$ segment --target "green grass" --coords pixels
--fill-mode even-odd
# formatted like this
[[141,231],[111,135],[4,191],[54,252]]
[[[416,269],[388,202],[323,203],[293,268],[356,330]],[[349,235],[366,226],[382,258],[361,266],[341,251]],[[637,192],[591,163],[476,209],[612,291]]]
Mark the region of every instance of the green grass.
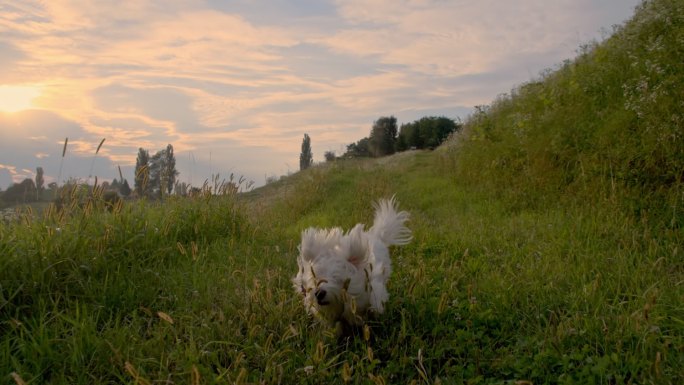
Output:
[[[151,383],[167,381],[178,383],[345,383],[433,383],[506,383],[524,379],[536,383],[673,383],[683,372],[681,234],[650,234],[647,226],[598,202],[593,205],[549,203],[522,210],[494,193],[460,183],[449,167],[453,153],[440,152],[403,155],[395,160],[342,162],[297,174],[289,188],[236,200],[232,197],[207,197],[192,201],[169,201],[162,206],[130,205],[115,213],[77,212],[62,223],[48,215],[44,221],[2,228],[2,342],[0,349],[4,376],[14,372],[32,383]],[[371,323],[369,341],[359,332],[341,341],[306,315],[291,286],[299,232],[308,225],[351,225],[372,220],[371,200],[396,193],[403,209],[410,210],[414,242],[393,252],[395,271],[390,281],[390,302],[382,318]],[[269,207],[256,211],[255,206],[269,200]],[[249,218],[250,209],[260,214]]]
[[[358,384],[449,383],[488,384],[679,384],[684,376],[684,194],[681,177],[681,122],[682,58],[659,49],[682,50],[682,1],[651,1],[606,43],[586,49],[577,60],[501,98],[466,122],[465,133],[433,152],[409,152],[382,159],[340,161],[318,166],[247,194],[170,199],[162,205],[135,201],[106,212],[99,203],[70,207],[67,212],[29,213],[18,222],[0,223],[0,375],[5,383],[63,384],[252,383]],[[308,317],[292,287],[300,231],[309,226],[349,226],[373,221],[372,200],[393,195],[411,215],[412,244],[392,250],[394,272],[389,282],[390,300],[383,316],[346,338],[337,339],[332,331]],[[645,76],[656,89],[670,90],[635,101],[630,88]]]

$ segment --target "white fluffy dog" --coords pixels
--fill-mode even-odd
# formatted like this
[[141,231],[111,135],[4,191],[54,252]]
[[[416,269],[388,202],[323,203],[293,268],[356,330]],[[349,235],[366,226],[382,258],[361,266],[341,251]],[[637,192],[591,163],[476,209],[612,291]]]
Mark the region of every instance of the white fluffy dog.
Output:
[[391,263],[388,246],[393,245],[405,245],[411,241],[411,232],[404,224],[410,216],[406,211],[398,212],[394,198],[381,200],[374,206],[376,210],[373,226],[366,232],[363,224],[358,224],[346,233],[339,227],[328,229],[308,228],[302,232],[302,239],[299,248],[300,254],[297,260],[299,269],[297,275],[292,279],[295,290],[302,295],[305,307],[309,313],[328,321],[332,324],[340,321],[349,325],[362,325],[369,314],[383,312],[385,302],[389,299],[385,284],[391,272]]

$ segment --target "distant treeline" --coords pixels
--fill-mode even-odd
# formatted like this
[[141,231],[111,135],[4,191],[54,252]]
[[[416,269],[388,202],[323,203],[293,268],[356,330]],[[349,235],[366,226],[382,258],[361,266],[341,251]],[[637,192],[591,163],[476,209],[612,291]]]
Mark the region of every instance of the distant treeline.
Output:
[[[24,179],[22,182],[13,184],[4,191],[0,191],[0,208],[11,207],[11,206],[35,202],[51,202],[60,204],[75,191],[83,191],[92,192],[96,185],[89,185],[77,179],[71,178],[65,182],[60,186],[55,182],[48,183],[47,188],[43,185],[42,172],[42,168],[38,167],[39,172],[37,173],[35,181],[29,178]],[[132,194],[127,180],[121,181],[117,179],[113,179],[111,183],[105,181],[98,185],[100,190],[105,194],[112,193],[126,199]]]
[[[119,167],[120,179],[113,179],[111,183],[105,181],[99,186],[105,193],[110,192],[124,198],[139,198],[146,197],[150,199],[160,199],[165,195],[169,195],[175,189],[177,194],[186,195],[189,189],[186,184],[177,182],[178,172],[175,167],[175,158],[172,145],[168,144],[166,148],[161,150],[150,156],[148,150],[140,148],[136,162],[134,185],[134,190],[130,186],[128,181],[124,179]],[[88,191],[92,191],[95,185],[91,186],[87,183],[71,177],[61,187],[55,182],[48,183],[47,189],[44,185],[44,175],[42,167],[37,167],[35,180],[28,178],[19,183],[14,183],[4,191],[0,191],[0,208],[27,203],[43,201],[58,201],[63,198],[63,192],[73,190],[75,186],[81,186]]]
[[[411,123],[402,124],[399,129],[397,125],[397,119],[393,116],[381,117],[374,123],[369,136],[361,139],[354,143],[350,143],[342,157],[348,158],[361,157],[380,157],[403,151],[415,149],[433,149],[438,146],[452,133],[461,130],[462,124],[446,117],[424,117]],[[326,151],[325,158],[329,161],[335,159],[334,153]]]

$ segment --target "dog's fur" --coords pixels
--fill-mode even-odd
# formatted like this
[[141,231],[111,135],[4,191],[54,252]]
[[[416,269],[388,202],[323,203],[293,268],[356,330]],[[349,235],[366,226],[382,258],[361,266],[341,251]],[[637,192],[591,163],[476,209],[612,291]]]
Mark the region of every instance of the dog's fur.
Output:
[[349,325],[362,325],[370,314],[383,312],[385,303],[388,299],[388,293],[385,285],[391,272],[391,263],[388,246],[393,245],[405,245],[411,241],[411,232],[404,224],[410,216],[406,211],[398,212],[395,199],[382,199],[374,206],[376,210],[373,226],[366,232],[363,224],[358,224],[346,233],[339,227],[328,229],[308,228],[302,232],[302,239],[299,248],[300,254],[297,260],[299,269],[297,274],[292,280],[295,291],[301,295],[306,309],[309,313],[328,321],[332,324],[341,321]]

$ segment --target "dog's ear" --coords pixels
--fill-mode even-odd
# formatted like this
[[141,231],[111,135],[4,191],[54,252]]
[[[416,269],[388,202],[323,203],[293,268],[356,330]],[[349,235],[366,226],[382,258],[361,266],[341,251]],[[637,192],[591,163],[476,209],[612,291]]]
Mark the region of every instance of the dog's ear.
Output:
[[299,250],[301,258],[306,261],[312,261],[315,257],[317,253],[316,241],[317,237],[317,230],[313,228],[308,228],[302,232],[302,236],[301,243],[299,247]]
[[349,254],[347,259],[350,263],[358,268],[360,267],[365,263],[367,251],[367,240],[364,234],[364,224],[358,224],[347,233],[347,238],[349,243],[348,250]]
[[303,260],[311,262],[321,254],[337,246],[340,242],[343,234],[341,228],[323,229],[319,229],[311,227],[302,232],[302,240],[299,248],[300,254]]

